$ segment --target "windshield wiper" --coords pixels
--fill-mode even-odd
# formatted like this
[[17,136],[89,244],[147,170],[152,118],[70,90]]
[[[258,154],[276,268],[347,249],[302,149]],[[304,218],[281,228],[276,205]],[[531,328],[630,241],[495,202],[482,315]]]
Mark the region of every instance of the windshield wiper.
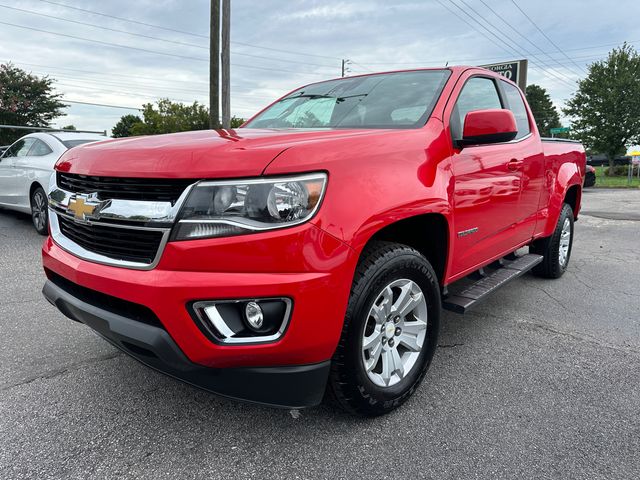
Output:
[[324,94],[302,94],[294,96],[286,97],[278,101],[278,103],[286,100],[302,98],[307,98],[311,99],[324,98],[336,99],[337,102],[341,102],[349,98],[360,97],[364,97],[368,95],[366,92],[362,94],[358,94],[343,96],[335,96]]
[[281,102],[287,100],[302,98],[316,99],[317,98],[336,98],[334,97],[329,95],[321,94],[300,94],[300,95],[285,97],[277,102]]

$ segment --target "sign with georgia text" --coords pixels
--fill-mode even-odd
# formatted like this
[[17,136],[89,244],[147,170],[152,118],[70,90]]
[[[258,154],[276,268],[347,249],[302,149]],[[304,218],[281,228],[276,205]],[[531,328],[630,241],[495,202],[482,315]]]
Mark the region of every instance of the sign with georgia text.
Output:
[[518,60],[500,63],[479,66],[495,72],[514,82],[524,91],[526,87],[528,61],[525,59],[521,60]]

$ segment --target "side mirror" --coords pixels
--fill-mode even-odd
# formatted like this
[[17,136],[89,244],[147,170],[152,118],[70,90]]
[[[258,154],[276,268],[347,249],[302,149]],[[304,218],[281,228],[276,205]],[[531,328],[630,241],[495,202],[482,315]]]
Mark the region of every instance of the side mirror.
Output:
[[488,109],[468,112],[465,117],[463,131],[463,138],[457,141],[458,146],[462,146],[486,144],[506,142],[513,140],[517,134],[517,126],[515,118],[512,112],[506,109]]

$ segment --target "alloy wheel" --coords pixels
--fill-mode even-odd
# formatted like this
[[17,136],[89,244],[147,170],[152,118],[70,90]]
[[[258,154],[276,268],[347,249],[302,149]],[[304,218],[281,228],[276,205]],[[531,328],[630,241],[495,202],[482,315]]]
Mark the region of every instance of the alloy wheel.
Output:
[[33,197],[32,208],[32,216],[33,222],[37,230],[43,230],[45,227],[47,219],[47,207],[46,200],[42,191],[39,190],[35,192]]
[[423,348],[426,336],[428,320],[428,311],[425,296],[417,283],[408,279],[400,279],[392,282],[383,288],[376,298],[368,314],[362,337],[362,360],[369,379],[375,384],[381,387],[389,387],[398,383],[409,374],[415,365]]
[[565,267],[568,261],[569,251],[571,236],[571,224],[569,218],[565,218],[562,228],[560,237],[559,246],[559,263],[561,267]]

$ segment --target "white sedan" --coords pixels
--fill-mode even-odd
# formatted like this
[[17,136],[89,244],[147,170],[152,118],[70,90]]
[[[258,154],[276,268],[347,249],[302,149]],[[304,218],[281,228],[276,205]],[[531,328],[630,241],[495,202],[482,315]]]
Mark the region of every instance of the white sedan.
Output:
[[11,145],[0,157],[0,207],[11,209],[31,214],[34,226],[39,234],[46,235],[48,231],[48,219],[47,192],[54,165],[64,152],[70,148],[86,143],[108,139],[103,135],[69,132],[53,132],[51,133],[32,133],[21,138]]

